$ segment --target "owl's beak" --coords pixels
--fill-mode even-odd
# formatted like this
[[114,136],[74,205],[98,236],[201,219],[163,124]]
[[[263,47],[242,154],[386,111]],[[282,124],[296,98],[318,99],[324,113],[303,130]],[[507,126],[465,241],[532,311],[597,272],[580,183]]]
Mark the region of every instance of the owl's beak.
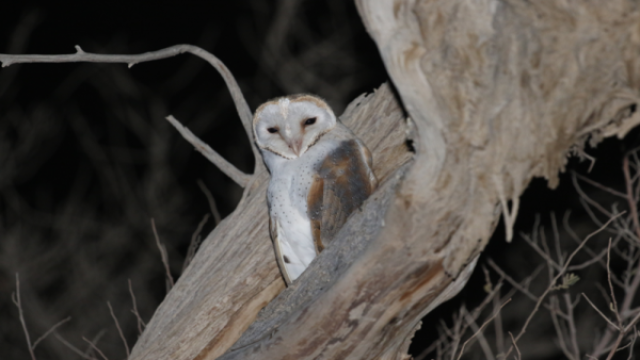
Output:
[[298,140],[290,139],[292,140],[288,141],[288,145],[297,156],[298,156],[302,155],[300,153],[302,146],[302,139]]

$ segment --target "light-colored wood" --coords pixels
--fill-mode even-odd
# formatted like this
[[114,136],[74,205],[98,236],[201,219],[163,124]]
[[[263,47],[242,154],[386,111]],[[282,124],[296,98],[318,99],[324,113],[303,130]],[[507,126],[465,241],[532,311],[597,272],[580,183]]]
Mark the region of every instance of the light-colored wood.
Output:
[[[407,359],[406,350],[421,317],[461,289],[503,212],[513,220],[516,212],[505,208],[510,200],[516,200],[534,176],[546,177],[553,188],[571,150],[580,152],[588,140],[595,144],[605,136],[622,135],[640,122],[635,107],[640,97],[640,4],[625,0],[610,0],[605,7],[598,1],[446,0],[358,0],[359,11],[378,48],[411,121],[406,125],[392,93],[385,85],[373,95],[356,99],[342,118],[373,152],[374,170],[381,181],[380,187],[338,234],[331,247],[325,249],[298,280],[286,290],[278,272],[268,233],[265,191],[268,174],[259,171],[246,189],[242,203],[207,239],[191,264],[161,305],[132,353],[131,359],[214,359],[224,352],[223,359]],[[406,132],[417,150],[412,160],[404,145]]]
[[[215,359],[230,347],[253,321],[260,310],[286,287],[277,267],[275,255],[269,235],[266,193],[269,173],[257,173],[246,188],[243,198],[235,211],[219,225],[204,241],[193,260],[159,307],[132,351],[131,359]],[[352,102],[341,119],[367,144],[373,154],[375,172],[382,182],[391,176],[398,167],[410,160],[412,156],[405,144],[406,123],[401,110],[388,85],[383,85],[372,94],[361,96]],[[346,252],[344,256],[355,257],[355,253]],[[301,282],[297,281],[292,287],[297,287]],[[288,289],[285,294],[293,292]]]

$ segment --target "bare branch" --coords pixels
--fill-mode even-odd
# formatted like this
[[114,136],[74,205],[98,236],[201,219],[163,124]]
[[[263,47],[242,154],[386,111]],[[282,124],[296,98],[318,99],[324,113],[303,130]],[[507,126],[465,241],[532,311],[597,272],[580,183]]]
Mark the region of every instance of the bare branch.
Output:
[[137,323],[139,335],[141,335],[143,330],[143,327],[147,327],[145,323],[142,319],[137,308],[137,304],[136,299],[134,292],[132,288],[132,284],[130,279],[128,279],[129,291],[131,296],[133,307],[132,312],[135,316],[137,320]]
[[[155,51],[132,55],[97,54],[84,52],[78,45],[75,46],[76,50],[76,54],[54,55],[24,55],[0,54],[0,61],[4,67],[20,63],[56,63],[79,62],[108,63],[127,63],[129,68],[138,63],[163,59],[186,53],[190,53],[199,57],[207,61],[220,73],[229,89],[237,110],[249,139],[253,139],[252,130],[252,113],[247,104],[235,79],[227,67],[216,57],[210,53],[198,47],[191,45],[182,44]],[[261,158],[256,155],[256,159]]]
[[495,311],[493,315],[485,321],[475,333],[468,339],[464,342],[460,352],[456,360],[460,360],[464,352],[464,349],[468,342],[478,335],[478,333],[482,331],[486,325],[488,325],[495,317],[500,312],[503,307],[511,301],[511,299],[508,299],[507,301],[503,303],[497,311]]
[[569,329],[569,335],[574,353],[574,359],[579,360],[580,358],[580,349],[578,345],[577,336],[577,331],[573,314],[573,309],[577,304],[572,303],[570,294],[567,292],[565,292],[564,297],[567,310],[567,321]]
[[216,227],[221,221],[221,216],[217,208],[217,205],[213,196],[202,180],[198,179],[197,182],[198,185],[203,192],[207,198],[214,220]]
[[95,360],[95,358],[87,355],[77,348],[70,343],[60,335],[56,333],[53,335],[64,345],[70,350],[72,351],[84,359],[89,360]]
[[609,187],[605,186],[578,173],[574,171],[572,171],[572,175],[585,182],[604,191],[611,193],[612,195],[620,197],[624,199],[627,199],[627,195]]
[[158,248],[160,252],[162,261],[165,269],[167,281],[167,292],[175,285],[174,280],[171,274],[169,262],[168,257],[165,246],[161,244],[156,228],[154,219],[152,217],[151,223],[156,242]]
[[20,292],[20,288],[19,275],[20,274],[16,273],[16,293],[12,294],[12,299],[14,303],[17,307],[19,312],[19,317],[25,336],[25,337],[32,360],[36,360],[36,359],[31,342],[28,330],[24,316],[21,301]]
[[611,298],[612,310],[616,316],[618,323],[618,328],[621,329],[622,327],[622,321],[618,309],[617,301],[615,297],[613,286],[611,280],[610,259],[611,241],[611,237],[608,242],[607,261],[607,275],[609,287]]
[[[482,348],[485,358],[489,360],[495,359],[495,357],[488,342],[480,330],[477,324],[466,309],[467,308],[463,308],[463,315],[469,327],[477,334],[477,338],[481,348]],[[499,314],[499,311],[496,311],[495,314]]]
[[197,151],[198,151],[221,170],[225,174],[231,178],[235,182],[242,187],[246,187],[252,176],[246,174],[239,170],[216,152],[207,144],[205,143],[192,133],[189,129],[185,127],[176,119],[171,115],[165,117],[180,133],[184,138],[194,146]]
[[582,293],[581,292],[582,295],[592,307],[600,316],[614,328],[618,330],[620,330],[620,328],[619,326],[615,324],[604,315],[592,302],[587,296],[586,294]]
[[517,355],[516,359],[520,360],[521,358],[521,354],[519,349],[514,338],[512,333],[510,332],[508,332],[511,338],[514,349],[515,348]]
[[629,345],[630,348],[629,353],[628,360],[634,359],[633,358],[633,352],[634,346],[638,336],[638,331],[634,329],[634,335],[632,340]]
[[[623,214],[623,213],[616,215],[612,217],[601,227],[595,231],[589,234],[582,242],[571,254],[567,259],[562,269],[561,270],[550,283],[548,287],[540,297],[533,310],[527,319],[520,332],[515,339],[516,343],[524,334],[529,324],[533,317],[537,312],[539,308],[544,300],[546,296],[554,287],[558,280],[565,272],[572,260],[575,256],[586,243],[588,240],[603,230],[613,221]],[[505,358],[510,354],[513,349],[511,346],[506,355]]]
[[[106,334],[107,330],[103,328],[93,337],[91,341],[96,347],[98,343],[101,338]],[[94,352],[95,351],[91,345],[88,345],[86,350],[84,351],[84,355],[87,356],[91,356],[91,358],[96,359],[96,355],[95,357]]]
[[107,302],[110,312],[111,315],[117,328],[119,334],[124,344],[126,350],[127,356],[127,360],[130,356],[130,352],[128,344],[125,338],[121,328],[118,320],[113,311],[112,307],[109,302]]
[[[508,281],[511,285],[533,301],[537,301],[540,299],[534,295],[520,284],[503,271],[492,259],[488,259],[489,264],[497,273]],[[541,270],[544,265],[540,265],[534,272],[535,275]]]
[[67,318],[60,321],[54,325],[46,332],[35,341],[32,346],[34,350],[40,342],[46,338],[52,333],[59,327],[67,322],[71,320],[71,317],[67,317]]
[[203,227],[208,220],[210,214],[205,214],[205,215],[199,224],[192,236],[192,238],[184,260],[183,265],[182,272],[186,271],[185,270],[191,262],[194,256],[201,241],[200,233],[201,233]]
[[623,173],[624,173],[628,204],[630,209],[634,226],[638,240],[640,241],[640,221],[638,218],[638,213],[636,203],[633,192],[632,185],[632,181],[630,177],[629,168],[629,157],[628,155],[623,158]]
[[109,360],[105,355],[94,343],[87,339],[83,336],[82,339],[86,342],[97,352],[98,352],[101,357],[105,360]]

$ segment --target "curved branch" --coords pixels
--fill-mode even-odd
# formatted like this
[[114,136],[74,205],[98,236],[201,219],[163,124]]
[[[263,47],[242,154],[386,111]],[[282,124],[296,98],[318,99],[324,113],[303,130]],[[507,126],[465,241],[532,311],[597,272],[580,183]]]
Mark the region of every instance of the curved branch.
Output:
[[238,169],[230,163],[205,143],[196,136],[187,128],[180,123],[173,115],[170,115],[165,118],[181,133],[182,137],[192,144],[195,148],[199,152],[215,165],[224,173],[242,187],[246,187],[251,177]]
[[[0,62],[4,68],[14,64],[27,63],[56,63],[79,62],[112,63],[126,63],[130,69],[134,64],[168,58],[185,53],[190,53],[199,57],[206,61],[215,68],[222,77],[228,88],[246,133],[253,145],[252,117],[252,113],[234,77],[225,64],[212,54],[203,49],[192,45],[182,44],[155,51],[132,55],[108,54],[98,54],[85,52],[76,44],[76,54],[54,55],[32,55],[10,54],[0,54]],[[252,147],[255,158],[260,160],[260,155],[255,145]],[[256,167],[261,166],[261,162],[256,160]]]

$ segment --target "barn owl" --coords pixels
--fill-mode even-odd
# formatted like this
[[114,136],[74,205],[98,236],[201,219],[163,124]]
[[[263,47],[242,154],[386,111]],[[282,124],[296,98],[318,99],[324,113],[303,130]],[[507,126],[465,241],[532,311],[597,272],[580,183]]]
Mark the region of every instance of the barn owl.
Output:
[[253,121],[255,139],[271,175],[267,196],[270,216],[270,231],[279,267],[287,285],[300,276],[317,254],[323,250],[346,221],[348,217],[375,189],[377,181],[372,171],[372,161],[370,151],[348,128],[338,121],[329,106],[320,98],[310,95],[296,95],[279,98],[262,104],[256,111]]

